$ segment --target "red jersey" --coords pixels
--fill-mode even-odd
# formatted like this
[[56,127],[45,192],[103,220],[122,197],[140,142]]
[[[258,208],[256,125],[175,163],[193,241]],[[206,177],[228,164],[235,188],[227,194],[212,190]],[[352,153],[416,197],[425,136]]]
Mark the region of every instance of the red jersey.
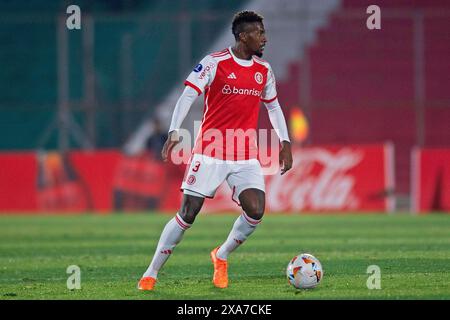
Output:
[[250,60],[236,59],[230,47],[222,51],[208,55],[197,65],[185,81],[185,85],[191,86],[200,94],[204,93],[204,107],[202,121],[193,151],[193,153],[203,154],[215,158],[227,160],[239,160],[257,158],[256,132],[261,101],[270,102],[277,98],[275,79],[269,63],[255,56]]

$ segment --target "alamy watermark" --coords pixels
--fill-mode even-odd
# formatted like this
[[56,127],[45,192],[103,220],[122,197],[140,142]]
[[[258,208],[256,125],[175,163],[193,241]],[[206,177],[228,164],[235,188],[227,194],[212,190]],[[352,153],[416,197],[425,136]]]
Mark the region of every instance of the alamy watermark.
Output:
[[377,265],[371,265],[367,267],[367,269],[366,273],[371,275],[367,278],[366,284],[368,289],[370,290],[377,289],[381,289],[381,270],[379,266]]
[[[273,175],[278,173],[280,169],[279,157],[280,147],[279,137],[274,129],[228,129],[224,130],[212,129],[202,130],[200,127],[201,122],[197,121],[194,124],[194,132],[198,131],[197,137],[194,143],[194,150],[199,151],[205,156],[204,161],[208,164],[226,164],[234,162],[247,161],[246,159],[251,159],[258,158],[264,175]],[[177,165],[182,164],[188,164],[192,153],[192,136],[190,131],[185,129],[178,129],[175,139],[181,141],[170,150],[170,158],[173,163]]]
[[66,25],[69,30],[71,30],[75,29],[80,30],[81,28],[81,10],[79,6],[77,5],[71,5],[67,7],[66,12],[66,13],[71,15],[67,17],[66,21]]
[[366,13],[371,15],[366,19],[366,25],[369,30],[380,29],[381,29],[381,10],[379,6],[375,5],[371,5],[367,7],[366,12]]
[[67,289],[72,290],[77,289],[81,289],[81,270],[79,266],[75,265],[71,265],[67,267],[66,272],[66,273],[71,275],[68,278],[66,283]]

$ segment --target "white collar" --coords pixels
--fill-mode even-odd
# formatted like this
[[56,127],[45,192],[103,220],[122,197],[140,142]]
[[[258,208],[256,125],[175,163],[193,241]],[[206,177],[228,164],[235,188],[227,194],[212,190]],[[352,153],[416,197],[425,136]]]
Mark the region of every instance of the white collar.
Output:
[[249,60],[241,59],[236,57],[233,52],[230,45],[230,47],[228,49],[231,55],[236,62],[237,63],[242,66],[247,67],[249,67],[253,65],[254,61],[253,62],[253,57]]

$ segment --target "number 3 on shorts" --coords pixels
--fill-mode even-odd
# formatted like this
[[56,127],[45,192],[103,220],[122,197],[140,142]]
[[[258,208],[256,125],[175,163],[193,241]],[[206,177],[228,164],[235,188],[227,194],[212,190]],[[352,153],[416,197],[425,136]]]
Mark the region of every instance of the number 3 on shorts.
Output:
[[195,165],[192,169],[193,172],[197,172],[199,169],[201,163],[198,161],[197,162],[196,160]]

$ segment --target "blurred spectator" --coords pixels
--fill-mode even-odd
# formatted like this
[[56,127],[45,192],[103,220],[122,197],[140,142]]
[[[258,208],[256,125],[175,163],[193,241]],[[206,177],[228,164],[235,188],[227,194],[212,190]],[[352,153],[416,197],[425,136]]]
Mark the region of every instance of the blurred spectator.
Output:
[[[168,135],[158,118],[152,118],[141,133],[141,137],[148,136],[145,142],[145,149],[135,153],[125,153],[119,165],[114,188],[114,208],[118,211],[131,211],[154,210],[159,209],[166,196],[167,182],[168,184],[166,163],[162,162],[161,152]],[[143,138],[138,140],[145,141]]]
[[168,136],[166,131],[162,128],[160,120],[158,118],[154,118],[150,124],[152,127],[152,132],[148,138],[146,142],[146,149],[150,152],[151,156],[158,160],[162,160],[161,156],[161,152],[165,142]]

